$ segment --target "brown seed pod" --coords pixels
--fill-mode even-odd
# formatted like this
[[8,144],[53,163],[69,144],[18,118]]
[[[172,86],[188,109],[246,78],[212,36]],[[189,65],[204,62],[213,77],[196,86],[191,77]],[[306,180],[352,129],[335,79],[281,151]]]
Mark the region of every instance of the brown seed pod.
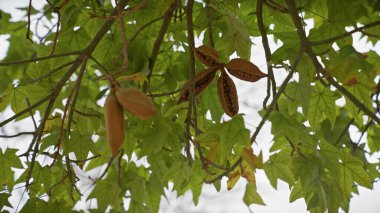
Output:
[[238,97],[237,92],[235,85],[233,81],[223,69],[221,76],[218,80],[218,83],[217,88],[218,92],[219,100],[226,114],[230,116],[231,117],[238,113],[239,109]]
[[220,66],[221,64],[220,60],[219,62],[219,57],[217,51],[212,47],[204,45],[202,45],[197,48],[193,48],[194,56],[202,63],[209,67],[213,67]]
[[116,92],[116,95],[117,99],[124,110],[126,110],[132,114],[143,120],[146,120],[152,117],[156,114],[156,111],[153,103],[151,99],[151,98],[146,95],[141,91],[139,89],[129,88],[125,88],[117,87],[115,88]]
[[[212,67],[214,68],[208,68],[197,73],[196,72],[195,79],[195,96],[197,96],[201,94],[212,82],[214,80],[217,69],[217,68]],[[190,80],[188,80],[185,84],[183,89],[180,94],[180,98],[178,102],[178,104],[179,104],[185,101],[188,101],[189,99]]]
[[121,105],[119,103],[116,96],[114,89],[112,89],[107,97],[104,107],[105,109],[105,120],[107,135],[107,139],[111,149],[112,155],[113,156],[115,156],[124,142],[124,124],[123,109]]
[[242,80],[246,81],[255,82],[262,78],[267,77],[267,74],[264,73],[260,71],[260,70],[257,66],[250,62],[246,60],[238,58],[234,58],[236,59],[233,59],[227,64],[225,66],[230,74]]

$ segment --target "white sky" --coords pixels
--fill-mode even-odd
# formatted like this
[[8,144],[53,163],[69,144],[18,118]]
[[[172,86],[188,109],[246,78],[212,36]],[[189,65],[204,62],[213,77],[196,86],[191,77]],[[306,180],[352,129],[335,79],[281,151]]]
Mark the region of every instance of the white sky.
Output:
[[[227,212],[241,213],[250,212],[242,200],[245,188],[245,181],[241,181],[230,191],[226,191],[226,178],[224,178],[221,192],[216,192],[212,185],[204,185],[198,206],[193,206],[191,192],[186,193],[184,197],[176,198],[175,193],[167,192],[167,200],[162,197],[160,212],[192,212],[229,213]],[[286,212],[300,213],[307,212],[303,198],[292,203],[288,202],[290,192],[287,184],[279,180],[277,191],[271,187],[267,178],[262,170],[258,170],[256,174],[258,192],[262,197],[267,206],[251,205],[250,210],[256,213],[263,213]],[[240,112],[246,114],[245,119],[247,128],[254,131],[261,118],[257,113],[262,107],[262,101],[266,94],[266,80],[261,80],[253,84],[241,81],[235,78],[234,81],[237,82],[237,88],[241,107]],[[351,201],[350,208],[350,212],[355,213],[375,213],[379,212],[380,206],[380,183],[376,183],[373,190],[359,188],[360,196],[355,195]],[[257,139],[258,145],[253,146],[256,153],[262,150],[266,160],[269,154],[269,148],[272,143],[272,137],[270,133],[270,125],[267,123],[262,130]],[[266,65],[264,53],[260,38],[255,38],[253,41],[251,61],[257,65],[262,70],[266,73]],[[28,0],[0,0],[0,9],[11,13],[19,18],[22,13],[16,11],[14,8],[28,5]],[[4,142],[15,147],[23,146],[23,141],[29,142],[30,138],[25,137],[11,140],[0,139],[0,148],[4,148]],[[358,34],[354,38],[354,46],[359,51],[365,51],[372,47],[365,44],[364,40],[358,40]],[[0,59],[5,56],[7,47],[6,36],[0,36]],[[23,190],[19,190],[12,196],[11,201],[15,208],[19,201]],[[275,70],[276,79],[279,85],[286,74],[285,71]],[[20,129],[32,129],[30,122],[25,122],[16,127]],[[11,115],[11,111],[7,110],[6,112],[0,112],[0,120],[7,118]],[[44,0],[33,0],[33,5],[40,7]],[[274,51],[276,47],[271,36],[269,38],[272,51]],[[374,49],[380,54],[380,43]],[[14,130],[7,127],[7,131],[10,135]]]

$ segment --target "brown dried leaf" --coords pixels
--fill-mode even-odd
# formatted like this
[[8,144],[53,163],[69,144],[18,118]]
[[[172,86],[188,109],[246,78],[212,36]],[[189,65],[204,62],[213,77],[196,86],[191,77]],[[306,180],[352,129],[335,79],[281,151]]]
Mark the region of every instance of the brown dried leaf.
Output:
[[105,110],[105,119],[107,135],[107,139],[111,149],[112,155],[113,156],[115,156],[124,142],[124,124],[123,109],[121,105],[119,103],[115,94],[114,88],[113,90],[112,88],[109,94],[110,95],[108,95],[104,106]]
[[231,117],[238,113],[239,109],[238,98],[237,91],[235,85],[233,81],[228,75],[225,71],[222,71],[222,75],[219,77],[217,88],[218,86],[218,92],[219,100],[226,114],[230,116]]
[[225,65],[230,74],[242,80],[246,81],[255,82],[262,78],[267,77],[267,74],[264,73],[260,71],[260,70],[257,66],[250,62],[246,60],[238,58],[234,58],[236,59],[232,59],[229,63]]
[[194,56],[202,63],[209,67],[213,67],[220,66],[221,64],[220,60],[219,62],[219,57],[217,51],[212,47],[206,45],[202,45],[197,48],[193,48]]
[[116,87],[116,95],[117,99],[124,110],[126,110],[132,114],[143,120],[146,120],[152,117],[156,114],[156,111],[153,103],[151,99],[151,98],[146,95],[141,91],[138,89],[130,88],[126,88]]
[[[217,69],[218,68],[208,68],[206,69],[201,71],[195,74],[195,96],[197,96],[201,94],[212,82],[214,80]],[[180,98],[178,102],[178,104],[189,100],[189,94],[190,84],[190,80],[188,80],[185,84],[183,89],[180,94]]]

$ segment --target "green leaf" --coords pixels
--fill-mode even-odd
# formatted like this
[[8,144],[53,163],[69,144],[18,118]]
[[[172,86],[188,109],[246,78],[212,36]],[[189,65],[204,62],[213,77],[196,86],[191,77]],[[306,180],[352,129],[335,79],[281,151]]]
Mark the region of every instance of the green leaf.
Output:
[[168,179],[172,180],[174,184],[178,186],[184,182],[189,180],[191,172],[191,170],[187,164],[187,162],[182,162],[178,161],[180,162],[174,162],[165,175],[165,178]]
[[336,118],[336,114],[335,103],[336,97],[334,93],[330,89],[319,84],[317,84],[312,94],[311,93],[310,106],[310,110],[308,116],[309,121],[310,125],[315,131],[320,129],[320,123],[322,120],[323,116],[325,116],[330,120],[332,128],[333,126],[334,128]]
[[246,186],[245,194],[244,195],[243,200],[246,205],[249,206],[252,204],[264,205],[265,207],[265,204],[261,197],[257,192],[256,187],[256,185],[252,183],[248,183]]
[[226,159],[227,157],[231,152],[235,145],[239,144],[240,145],[244,147],[249,146],[250,144],[249,130],[245,128],[244,122],[243,118],[239,115],[235,116],[230,120],[226,122],[220,124],[216,124],[211,127],[208,132],[210,134],[218,134],[219,136],[220,149],[221,151],[220,155],[220,159]]
[[351,179],[351,178],[360,185],[370,189],[372,188],[372,184],[369,176],[367,172],[364,170],[363,163],[361,160],[351,155],[348,151],[344,151],[342,159],[342,163],[341,163],[343,167],[342,169],[343,175]]
[[296,111],[298,106],[301,105],[303,110],[303,113],[307,115],[309,111],[309,104],[311,96],[312,91],[312,87],[308,83],[304,81],[300,81],[300,83],[295,82],[291,82],[287,85],[286,89],[286,93],[292,100],[288,101],[289,114],[291,115]]
[[46,212],[48,205],[48,203],[43,200],[40,199],[36,197],[28,199],[28,200],[21,210],[20,213],[28,213],[32,212],[41,213]]
[[204,114],[205,114],[209,111],[211,115],[212,120],[216,122],[219,122],[224,112],[220,104],[218,95],[217,90],[216,81],[214,81],[204,92],[201,96],[200,99],[201,106]]
[[98,208],[103,211],[110,205],[113,206],[120,206],[121,204],[122,197],[120,194],[121,191],[118,185],[116,180],[98,180],[96,184],[94,189],[89,196],[89,199],[94,198],[98,199],[97,200]]
[[320,145],[319,143],[320,151],[319,151],[321,158],[320,156],[321,161],[324,165],[327,168],[336,175],[339,176],[340,166],[339,160],[341,155],[340,151],[334,146],[329,143],[324,141],[325,140],[321,140]]
[[94,148],[93,150],[94,143],[91,138],[91,135],[82,135],[77,132],[73,132],[75,133],[71,133],[70,139],[66,139],[68,140],[62,142],[62,147],[64,151],[64,153],[68,154],[72,152],[75,154],[77,160],[83,160],[87,158],[89,150],[95,153]]
[[230,55],[236,51],[239,56],[244,59],[250,59],[251,42],[247,28],[245,24],[242,20],[237,19],[233,13],[227,12],[223,18],[227,25],[228,30],[221,38],[217,40],[218,42],[218,46],[221,50],[226,52],[226,55]]
[[294,185],[292,189],[291,188],[291,193],[289,198],[289,202],[291,202],[291,203],[295,201],[300,198],[304,197],[304,193],[302,187],[302,185],[300,181],[297,181]]
[[372,153],[374,153],[380,151],[380,144],[378,140],[380,137],[380,128],[378,126],[374,126],[372,125],[368,131],[367,137],[368,139],[368,145],[371,152]]
[[276,189],[277,189],[277,179],[281,179],[286,182],[292,185],[295,181],[292,171],[290,170],[290,166],[289,162],[291,161],[291,156],[288,154],[282,152],[271,155],[269,159],[264,165],[264,170],[272,186]]
[[4,193],[0,193],[0,211],[4,208],[2,207],[8,206],[6,207],[11,207],[12,209],[12,205],[8,202],[10,201],[8,200],[11,195],[12,194]]
[[19,158],[17,157],[16,152],[19,150],[15,149],[11,149],[9,148],[7,149],[6,149],[4,154],[1,150],[0,153],[0,184],[3,185],[7,185],[11,188],[12,188],[14,181],[14,172],[10,169],[13,168],[23,168],[23,167]]
[[316,0],[311,2],[312,3],[312,7],[311,7],[313,11],[317,11],[317,14],[314,15],[314,23],[316,28],[318,28],[323,22],[324,21],[328,19],[328,9],[327,2],[322,0]]

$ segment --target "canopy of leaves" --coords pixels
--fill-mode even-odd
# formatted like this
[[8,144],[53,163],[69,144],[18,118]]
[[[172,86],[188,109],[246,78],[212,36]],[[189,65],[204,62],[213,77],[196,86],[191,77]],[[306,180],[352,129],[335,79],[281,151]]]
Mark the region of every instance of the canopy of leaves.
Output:
[[[380,176],[380,161],[368,160],[380,151],[380,55],[372,49],[364,53],[354,48],[352,36],[355,32],[369,45],[378,45],[380,36],[379,0],[333,0],[214,0],[198,1],[190,0],[152,1],[148,0],[89,1],[52,0],[46,3],[42,9],[30,7],[21,8],[26,18],[15,22],[7,12],[0,11],[0,35],[5,35],[9,46],[5,57],[0,62],[0,127],[4,129],[23,120],[33,121],[36,131],[0,136],[1,147],[9,146],[5,139],[29,134],[28,140],[20,136],[20,149],[6,148],[0,151],[0,210],[12,208],[9,197],[20,187],[24,187],[30,197],[20,212],[72,212],[76,203],[85,201],[91,212],[111,210],[116,212],[158,212],[161,199],[165,196],[164,189],[172,185],[178,197],[191,190],[196,205],[204,184],[214,184],[217,191],[223,183],[231,189],[242,176],[247,183],[243,200],[248,206],[252,204],[266,205],[256,189],[255,171],[262,168],[274,189],[279,180],[285,181],[291,190],[290,203],[302,197],[310,212],[336,212],[340,209],[348,211],[352,193],[358,193],[358,186],[371,189]],[[238,98],[231,94],[233,81],[208,82],[201,95],[196,92],[201,81],[193,82],[197,72],[205,69],[202,60],[196,61],[194,57],[194,35],[198,42],[213,48],[215,71],[223,69],[232,54],[242,59],[250,60],[252,37],[261,37],[267,64],[267,88],[260,88],[268,93],[265,100],[256,100],[263,103],[262,120],[252,133],[244,126],[251,119],[235,112],[222,117],[224,111],[233,105],[235,111]],[[113,158],[107,143],[103,104],[110,87],[107,80],[125,88],[137,88],[153,99],[157,115],[147,120],[142,120],[129,112],[124,113],[124,137],[121,151]],[[263,162],[262,155],[251,147],[265,122],[270,123],[273,142],[268,159]],[[178,104],[179,93],[187,81],[186,102]],[[281,46],[274,51],[269,48],[268,34]],[[276,77],[280,71],[288,76],[282,81]],[[236,69],[233,75],[246,75],[243,70]],[[8,108],[14,115],[2,114]],[[90,182],[90,188],[77,182]],[[221,182],[223,177],[229,177],[227,182]],[[217,101],[225,98],[223,106]],[[23,174],[15,176],[16,169]],[[215,80],[221,76],[217,71]]]

